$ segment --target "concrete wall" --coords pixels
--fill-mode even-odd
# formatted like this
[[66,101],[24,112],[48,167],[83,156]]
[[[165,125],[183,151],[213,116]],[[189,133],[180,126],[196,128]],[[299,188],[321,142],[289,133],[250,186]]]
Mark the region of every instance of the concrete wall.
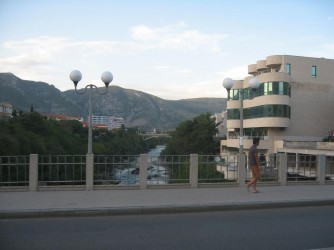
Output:
[[[334,128],[334,116],[330,114],[333,112],[334,102],[334,60],[327,60],[329,59],[288,56],[283,56],[283,63],[291,63],[291,77],[290,81],[291,87],[291,98],[290,102],[291,110],[291,118],[290,125],[283,134],[289,136],[320,136],[324,137],[327,135],[327,131]],[[317,66],[317,78],[312,78],[311,71],[313,65]]]

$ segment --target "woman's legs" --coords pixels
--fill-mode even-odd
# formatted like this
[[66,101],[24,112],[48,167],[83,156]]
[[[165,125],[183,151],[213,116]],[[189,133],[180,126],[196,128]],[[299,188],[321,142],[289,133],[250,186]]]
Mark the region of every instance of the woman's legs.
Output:
[[253,192],[258,192],[257,188],[256,190],[256,185],[258,178],[259,180],[260,174],[260,170],[258,166],[252,166],[251,169],[252,174],[252,178],[251,182],[247,184],[247,188],[248,190],[250,186],[253,186]]

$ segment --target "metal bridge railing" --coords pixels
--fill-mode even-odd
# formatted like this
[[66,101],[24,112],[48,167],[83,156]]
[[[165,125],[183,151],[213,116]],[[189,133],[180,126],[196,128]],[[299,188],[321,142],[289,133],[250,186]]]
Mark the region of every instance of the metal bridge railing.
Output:
[[[204,184],[243,185],[247,179],[251,179],[249,167],[244,155],[235,154],[217,155],[199,155],[195,154],[187,155],[129,155],[95,155],[89,161],[88,154],[86,155],[45,155],[15,156],[0,156],[0,187],[23,187],[28,187],[30,191],[49,189],[53,187],[65,188],[85,188],[91,191],[91,184],[96,188],[131,187],[143,189],[164,185],[168,187],[174,185],[193,187],[206,186]],[[285,185],[291,183],[303,182],[325,184],[334,180],[334,157],[295,155],[284,155],[269,156],[268,161],[260,162],[264,169],[261,173],[260,184],[265,183]],[[245,168],[239,168],[241,164]]]
[[215,155],[198,155],[198,183],[229,183],[237,181],[238,171],[237,164],[238,166],[238,160],[237,155],[230,155],[226,154],[219,157]]
[[85,162],[86,160],[84,155],[40,155],[38,158],[38,186],[59,185],[85,185],[86,177]]
[[279,158],[277,155],[273,154],[272,154],[268,156],[268,159],[269,160],[260,162],[260,164],[262,167],[261,175],[260,178],[259,182],[265,183],[272,182],[279,182],[279,178],[278,173],[280,164],[279,163]]
[[334,182],[334,156],[329,156],[328,158],[327,156],[326,167],[325,176],[325,180],[329,182]]
[[317,172],[317,168],[318,160],[316,156],[306,155],[297,155],[293,154],[295,155],[290,155],[286,156],[288,157],[287,163],[288,161],[287,170],[287,181],[289,182],[304,181],[315,181],[318,179]]
[[0,156],[0,186],[28,186],[29,184],[29,155],[25,156]]
[[139,185],[139,155],[94,155],[94,185]]
[[149,160],[148,171],[148,179],[147,183],[151,185],[170,184],[190,184],[190,155],[164,155],[162,156],[158,156],[155,160],[154,156]]

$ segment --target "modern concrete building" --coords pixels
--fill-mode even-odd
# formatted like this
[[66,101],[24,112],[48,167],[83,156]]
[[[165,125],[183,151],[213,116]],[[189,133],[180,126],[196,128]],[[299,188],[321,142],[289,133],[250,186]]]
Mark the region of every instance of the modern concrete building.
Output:
[[225,124],[224,123],[224,112],[220,113],[214,113],[212,116],[212,118],[215,118],[215,123],[217,131],[216,136],[217,137],[225,137],[226,135],[225,129],[224,125],[227,125]]
[[93,127],[100,125],[106,125],[108,128],[108,130],[117,129],[121,128],[121,126],[125,124],[124,120],[123,118],[108,116],[94,116],[93,114],[92,119],[92,123]]
[[[227,131],[227,140],[221,140],[221,153],[225,152],[238,151],[239,145],[240,119],[240,109],[241,105],[239,89],[243,89],[244,93],[243,109],[244,117],[243,121],[244,131],[244,151],[248,156],[248,151],[252,143],[252,137],[261,137],[260,144],[258,148],[262,154],[267,155],[279,152],[311,153],[304,145],[319,145],[328,134],[330,130],[334,129],[334,59],[281,55],[273,55],[248,66],[249,75],[242,80],[236,80],[233,88],[229,91],[227,105],[227,112],[225,116]],[[261,86],[255,91],[249,89],[249,80],[254,77],[259,80]],[[326,145],[322,153],[329,155],[334,155],[334,145]],[[293,145],[290,151],[289,146]]]

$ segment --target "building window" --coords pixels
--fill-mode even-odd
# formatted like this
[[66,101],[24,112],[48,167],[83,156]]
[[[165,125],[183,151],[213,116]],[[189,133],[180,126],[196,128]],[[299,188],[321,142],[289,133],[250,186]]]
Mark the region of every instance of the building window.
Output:
[[[244,99],[252,99],[255,97],[270,95],[284,95],[291,96],[291,91],[290,84],[286,82],[265,82],[261,83],[258,89],[254,91],[249,88],[245,88],[244,91]],[[230,99],[229,97],[229,100],[236,100],[239,98],[232,98],[232,95]]]
[[[266,117],[273,117],[290,118],[291,111],[291,107],[287,105],[260,105],[262,106],[253,107],[244,109],[244,119],[252,119]],[[240,109],[228,109],[227,112],[227,119],[230,120],[235,120],[240,119]]]
[[287,74],[291,74],[291,64],[287,63],[286,66],[286,72]]
[[268,86],[267,84],[268,88],[268,90],[267,90],[269,95],[273,94],[273,82],[268,82]]
[[238,89],[232,89],[228,91],[228,100],[240,100],[240,90]]
[[316,66],[312,66],[312,77],[315,78],[316,78]]
[[251,137],[258,137],[267,136],[268,134],[268,128],[244,128],[244,134]]

